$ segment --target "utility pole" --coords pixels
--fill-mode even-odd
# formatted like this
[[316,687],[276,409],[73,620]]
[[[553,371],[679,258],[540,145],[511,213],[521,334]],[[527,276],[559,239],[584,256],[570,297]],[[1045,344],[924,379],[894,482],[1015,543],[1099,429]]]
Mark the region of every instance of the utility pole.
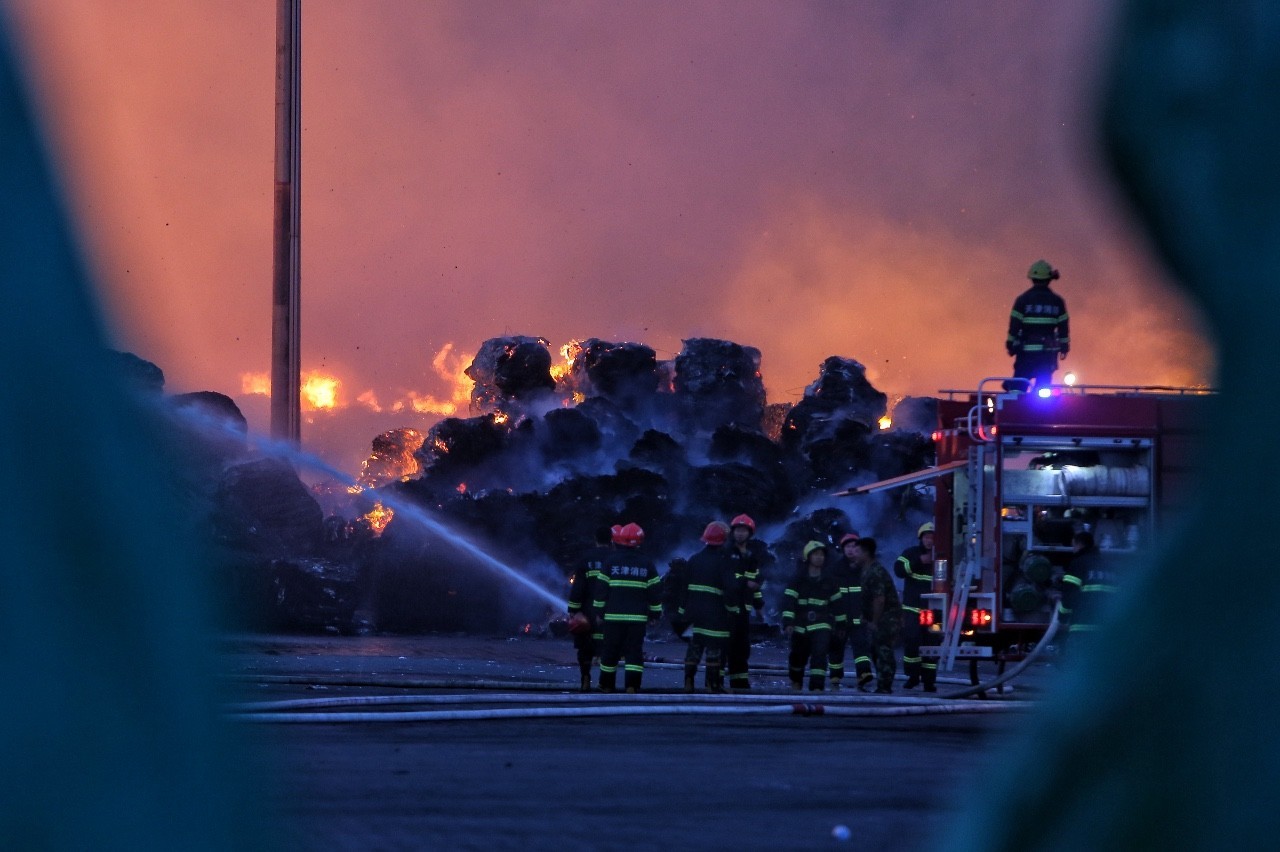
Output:
[[300,76],[300,0],[277,0],[276,125],[271,389],[271,433],[273,438],[299,445],[301,437],[300,363]]

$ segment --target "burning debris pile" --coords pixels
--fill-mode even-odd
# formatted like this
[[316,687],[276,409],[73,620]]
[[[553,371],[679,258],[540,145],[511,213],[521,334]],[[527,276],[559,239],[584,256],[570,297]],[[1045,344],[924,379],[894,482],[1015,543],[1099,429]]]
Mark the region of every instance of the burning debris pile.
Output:
[[204,419],[237,424],[203,436],[205,499],[224,565],[235,579],[239,610],[250,620],[357,630],[357,609],[382,630],[409,632],[436,630],[512,631],[529,622],[546,624],[549,603],[478,564],[465,545],[467,541],[556,594],[564,593],[567,573],[597,527],[633,521],[646,530],[645,546],[660,565],[693,552],[706,522],[746,513],[756,520],[762,539],[772,542],[775,561],[765,569],[769,609],[773,609],[806,541],[816,538],[833,542],[848,528],[898,542],[911,536],[903,515],[925,509],[878,495],[837,503],[831,491],[923,468],[932,462],[930,400],[902,400],[897,405],[912,427],[884,429],[888,398],[869,384],[861,363],[830,357],[795,406],[767,405],[758,350],[720,339],[690,338],[672,361],[661,361],[648,345],[590,339],[564,347],[565,364],[556,364],[546,339],[511,335],[485,341],[466,373],[475,383],[469,417],[446,417],[426,432],[400,428],[378,435],[356,485],[317,496],[302,484],[292,466],[246,450],[243,421],[231,400],[196,395],[168,400],[175,409],[198,406]]

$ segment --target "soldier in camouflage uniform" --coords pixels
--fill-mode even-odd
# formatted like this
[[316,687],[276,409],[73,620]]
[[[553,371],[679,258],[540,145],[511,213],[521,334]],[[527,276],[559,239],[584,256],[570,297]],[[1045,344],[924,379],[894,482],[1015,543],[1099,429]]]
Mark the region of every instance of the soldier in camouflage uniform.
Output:
[[895,647],[901,625],[902,611],[898,594],[890,574],[876,558],[876,543],[874,539],[862,537],[854,545],[855,563],[862,568],[862,587],[864,620],[871,639],[873,663],[876,671],[877,681],[876,693],[885,694],[891,693],[896,670]]

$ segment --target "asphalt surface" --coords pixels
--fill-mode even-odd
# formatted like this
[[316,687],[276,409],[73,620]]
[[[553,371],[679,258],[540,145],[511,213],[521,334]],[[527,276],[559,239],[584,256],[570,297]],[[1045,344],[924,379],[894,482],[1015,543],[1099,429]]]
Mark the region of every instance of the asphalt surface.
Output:
[[[886,699],[849,693],[791,693],[781,670],[786,654],[780,646],[756,646],[752,660],[765,670],[753,676],[753,695],[776,695],[747,705],[728,696],[694,700],[697,707],[771,707],[785,711],[770,715],[667,715],[388,721],[385,715],[460,710],[655,706],[681,700],[680,642],[650,642],[645,650],[660,662],[647,666],[643,696],[580,696],[573,648],[566,638],[227,636],[221,645],[230,691],[228,707],[252,745],[252,761],[273,849],[394,850],[441,849],[932,849],[965,790],[981,782],[982,767],[1028,723],[1027,702],[1050,675],[1043,667],[988,701],[1003,711],[900,716],[808,716],[785,713],[793,703],[824,703],[833,714],[896,706],[903,695],[928,708],[956,702],[923,701],[918,689]],[[315,713],[340,714],[341,721],[281,721]],[[388,699],[400,704],[341,705],[332,699]],[[832,835],[847,826],[847,841]]]

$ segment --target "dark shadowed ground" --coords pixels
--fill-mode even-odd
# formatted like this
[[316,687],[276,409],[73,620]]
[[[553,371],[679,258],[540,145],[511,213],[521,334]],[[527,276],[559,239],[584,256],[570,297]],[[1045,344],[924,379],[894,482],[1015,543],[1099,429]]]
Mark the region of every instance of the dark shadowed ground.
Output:
[[[948,819],[947,804],[967,785],[978,783],[989,751],[1029,717],[1022,711],[1000,713],[877,718],[770,716],[665,716],[410,722],[282,723],[247,722],[275,849],[698,849],[923,848]],[[468,693],[480,698],[519,690],[497,688],[504,680],[569,686],[576,678],[572,646],[564,639],[481,639],[457,637],[328,637],[236,636],[222,643],[236,698],[245,701],[341,696]],[[673,691],[681,676],[677,667],[649,666],[646,689]],[[1051,673],[1041,666],[1007,696],[1024,699]],[[779,667],[784,659],[782,648],[760,646],[753,661]],[[442,679],[494,685],[487,689],[426,689]],[[650,642],[648,652],[675,660],[683,645]],[[780,689],[785,679],[771,672],[756,679],[760,690]],[[843,843],[831,836],[835,825],[848,825],[852,837]],[[547,693],[528,688],[530,706]]]

